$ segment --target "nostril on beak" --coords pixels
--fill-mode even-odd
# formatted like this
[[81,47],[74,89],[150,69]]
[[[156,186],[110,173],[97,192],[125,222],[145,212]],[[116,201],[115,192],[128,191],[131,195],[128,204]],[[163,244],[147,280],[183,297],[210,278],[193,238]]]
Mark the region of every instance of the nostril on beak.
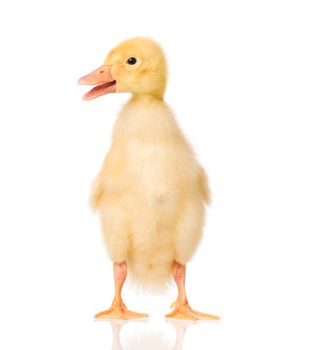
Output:
[[101,70],[100,73],[103,73],[105,71]]

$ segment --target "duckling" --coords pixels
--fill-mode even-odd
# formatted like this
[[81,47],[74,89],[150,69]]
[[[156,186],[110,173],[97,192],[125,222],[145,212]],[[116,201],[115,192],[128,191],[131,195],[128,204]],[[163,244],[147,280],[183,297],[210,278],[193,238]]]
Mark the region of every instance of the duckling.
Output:
[[115,47],[108,55],[103,65],[79,80],[79,84],[96,85],[83,96],[83,100],[90,100],[109,93],[126,92],[133,94],[121,110],[115,123],[110,150],[106,156],[102,167],[93,184],[91,196],[92,207],[99,213],[105,245],[113,264],[115,287],[115,295],[110,308],[97,314],[95,319],[122,319],[145,318],[148,314],[129,311],[122,299],[121,292],[128,273],[140,284],[151,289],[164,286],[171,280],[175,280],[178,290],[178,298],[172,306],[173,310],[165,316],[171,318],[195,320],[208,319],[217,320],[217,316],[199,312],[191,308],[187,299],[185,287],[186,265],[194,254],[202,237],[205,210],[205,206],[209,201],[209,189],[205,172],[197,160],[192,149],[182,132],[171,109],[163,99],[167,82],[167,67],[165,55],[158,43],[151,39],[143,37],[128,39]]

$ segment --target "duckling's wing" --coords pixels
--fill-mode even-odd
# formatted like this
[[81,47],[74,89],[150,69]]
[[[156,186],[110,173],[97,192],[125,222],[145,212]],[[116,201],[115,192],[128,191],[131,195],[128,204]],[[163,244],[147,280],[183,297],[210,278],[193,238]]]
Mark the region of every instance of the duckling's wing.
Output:
[[204,167],[199,166],[198,171],[198,181],[199,187],[201,191],[203,198],[206,204],[209,204],[210,202],[210,191],[208,183],[208,179],[204,169],[202,168]]
[[99,205],[101,201],[104,191],[103,184],[103,168],[96,177],[94,181],[93,181],[91,193],[89,201],[92,208],[95,212],[99,207]]

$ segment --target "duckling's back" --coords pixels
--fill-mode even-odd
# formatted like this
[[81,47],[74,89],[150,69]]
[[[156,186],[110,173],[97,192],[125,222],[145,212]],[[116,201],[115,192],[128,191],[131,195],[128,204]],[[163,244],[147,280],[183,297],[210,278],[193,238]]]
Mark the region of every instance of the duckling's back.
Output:
[[191,148],[180,130],[170,109],[161,99],[140,98],[139,100],[133,98],[121,111],[115,125],[111,148],[108,153],[101,171],[95,180],[91,199],[94,207],[99,210],[107,251],[114,262],[126,261],[134,280],[147,287],[160,287],[170,280],[173,260],[186,264],[193,254],[201,238],[204,218],[204,204],[208,199],[208,189],[204,171],[197,162]]

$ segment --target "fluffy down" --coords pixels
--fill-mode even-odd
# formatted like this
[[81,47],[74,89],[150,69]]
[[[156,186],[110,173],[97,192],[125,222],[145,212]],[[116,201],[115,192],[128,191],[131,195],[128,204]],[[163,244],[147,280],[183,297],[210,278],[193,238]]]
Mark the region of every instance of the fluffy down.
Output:
[[103,236],[107,251],[112,261],[117,262],[126,261],[131,276],[137,283],[154,290],[161,288],[170,280],[173,260],[185,264],[191,259],[201,239],[204,222],[204,203],[208,203],[210,194],[204,169],[199,165],[191,148],[180,129],[171,110],[161,98],[138,99],[134,96],[123,108],[119,114],[114,129],[111,147],[106,157],[102,168],[94,182],[91,200],[93,208],[99,212],[103,231]]

